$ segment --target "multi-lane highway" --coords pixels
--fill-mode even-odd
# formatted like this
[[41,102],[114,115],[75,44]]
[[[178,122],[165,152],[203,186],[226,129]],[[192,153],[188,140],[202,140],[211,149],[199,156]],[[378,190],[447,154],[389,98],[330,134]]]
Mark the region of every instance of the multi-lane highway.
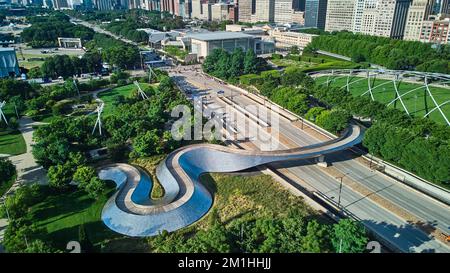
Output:
[[[347,212],[353,215],[371,229],[395,246],[405,252],[450,252],[450,247],[423,231],[436,229],[440,232],[449,233],[450,223],[450,208],[376,171],[370,169],[358,161],[353,153],[348,151],[327,156],[326,160],[332,165],[327,168],[323,168],[310,161],[300,161],[293,163],[273,164],[273,167],[284,173],[296,183],[309,190],[318,192],[326,198],[337,202],[339,198],[340,177],[345,176],[340,198],[340,202]],[[238,120],[245,116],[231,108],[224,109],[226,105],[220,96],[232,97],[232,102],[248,109],[250,113],[257,115],[255,108],[247,106],[255,105],[255,101],[233,88],[206,77],[191,67],[173,69],[170,74],[178,82],[181,87],[201,91],[203,95],[207,97],[207,108],[216,112],[226,112],[230,122],[240,126]],[[321,142],[320,137],[300,128],[287,119],[279,117],[279,129],[261,130],[262,134],[280,135],[277,149],[284,149],[308,145]],[[261,145],[257,135],[246,135],[257,147]],[[218,95],[219,90],[225,91]],[[242,127],[238,131],[245,131]],[[418,225],[423,225],[419,230]]]

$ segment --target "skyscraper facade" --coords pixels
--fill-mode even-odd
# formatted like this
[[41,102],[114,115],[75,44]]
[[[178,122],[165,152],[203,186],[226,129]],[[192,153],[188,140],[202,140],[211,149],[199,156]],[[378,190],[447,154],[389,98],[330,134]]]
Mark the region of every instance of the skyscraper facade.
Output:
[[353,29],[355,10],[355,6],[356,0],[328,0],[325,30],[328,31],[338,31],[345,30],[352,31]]
[[275,0],[255,0],[254,10],[254,14],[252,14],[251,21],[254,22],[274,22],[275,8]]
[[377,7],[378,14],[375,23],[375,28],[373,34],[377,36],[389,37],[396,39],[402,39],[404,35],[404,31],[408,13],[409,7],[411,3],[411,0],[378,0]]
[[274,0],[274,21],[277,23],[283,23],[281,24],[288,23],[292,23],[293,9],[293,4],[292,0]]
[[253,9],[252,10],[253,2],[254,0],[239,0],[238,3],[238,17],[239,21],[244,22],[250,22],[252,21],[252,17]]
[[326,20],[327,6],[328,1],[326,0],[306,0],[305,3],[305,27],[311,27],[315,28],[324,29],[326,24]]
[[422,26],[424,20],[427,20],[430,15],[431,15],[433,11],[433,7],[435,3],[435,0],[413,0],[409,9],[405,27],[405,31],[404,40],[419,40]]

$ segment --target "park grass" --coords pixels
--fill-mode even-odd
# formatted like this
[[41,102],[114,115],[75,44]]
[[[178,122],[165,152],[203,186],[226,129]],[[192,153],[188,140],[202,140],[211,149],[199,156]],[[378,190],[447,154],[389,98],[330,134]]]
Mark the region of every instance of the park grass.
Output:
[[98,251],[102,245],[107,245],[111,242],[117,240],[123,240],[124,236],[114,232],[107,227],[101,220],[101,214],[103,207],[108,199],[115,191],[115,187],[109,184],[108,185],[107,191],[95,200],[91,198],[82,190],[74,190],[67,192],[52,192],[52,190],[44,186],[43,192],[46,196],[44,200],[34,205],[30,209],[29,218],[41,232],[37,232],[36,239],[40,239],[46,242],[50,242],[52,246],[61,251],[66,251],[66,244],[70,241],[78,241],[79,225],[84,224],[88,237]]
[[26,152],[26,144],[24,139],[20,131],[16,130],[11,130],[7,129],[7,130],[0,131],[0,154],[17,155],[22,154]]
[[277,66],[285,68],[292,67],[300,68],[303,72],[308,72],[332,69],[345,69],[354,68],[360,65],[355,63],[339,59],[332,57],[319,54],[318,56],[314,56],[309,54],[303,54],[300,61],[285,58],[283,59],[276,59],[270,60]]
[[[406,95],[402,98],[410,114],[418,117],[422,117],[426,114],[426,110],[428,107],[428,111],[432,110],[435,106],[431,98],[427,94],[425,97],[425,88],[422,88]],[[392,81],[380,79],[374,79],[372,82],[374,99],[386,105],[395,98],[395,89],[393,83],[387,83]],[[353,96],[362,96],[368,89],[368,81],[364,80],[360,77],[353,77],[350,82],[355,82],[350,85],[350,91]],[[443,88],[434,86],[430,86],[430,90],[436,100],[437,103],[440,104],[446,101],[450,100],[450,89]],[[417,84],[405,82],[399,82],[398,87],[399,93],[402,94],[421,86],[420,84]],[[446,124],[444,119],[438,110],[437,110],[429,115],[431,119],[441,124]],[[337,78],[331,83],[331,86],[341,87],[346,85],[347,77]],[[447,118],[450,118],[450,104],[442,106],[442,109]],[[322,77],[316,78],[316,82],[320,84],[325,83],[328,79],[327,75]],[[396,107],[397,109],[404,110],[400,101],[397,101]],[[370,96],[369,92],[363,96],[371,97]]]
[[[40,202],[32,206],[29,210],[28,219],[35,224],[38,231],[31,239],[40,239],[50,244],[58,250],[66,252],[67,241],[78,241],[79,226],[83,224],[89,239],[94,245],[96,251],[109,252],[146,252],[150,250],[146,240],[127,237],[114,232],[105,226],[101,219],[101,213],[104,205],[110,196],[115,192],[115,187],[109,184],[106,192],[95,200],[91,198],[83,191],[73,189],[67,192],[55,192],[46,186],[42,186],[42,194],[46,197]],[[327,220],[316,213],[304,203],[302,198],[293,195],[284,188],[270,176],[255,172],[250,173],[230,174],[206,174],[201,177],[201,181],[214,196],[214,208],[217,208],[222,222],[227,226],[238,220],[253,220],[264,216],[276,218],[286,216],[291,209],[297,209],[309,216],[323,222]],[[186,228],[176,231],[182,233],[208,228],[208,218],[206,215],[198,222]],[[157,162],[156,158],[152,162]]]
[[[137,87],[133,84],[117,87],[107,91],[101,92],[98,94],[98,98],[99,98],[104,101],[105,105],[104,112],[105,115],[109,115],[114,111],[115,107],[113,103],[118,96],[123,96],[126,98],[128,98],[132,96],[133,92],[137,90]],[[140,83],[142,89],[150,85],[146,83]]]
[[[201,176],[201,183],[213,194],[214,198],[213,208],[217,209],[221,220],[225,225],[229,225],[238,220],[254,220],[265,216],[276,218],[286,216],[289,211],[295,209],[302,211],[305,215],[309,215],[320,218],[310,207],[305,204],[302,197],[294,196],[278,182],[270,176],[258,172],[245,173],[241,174],[237,173],[233,174],[206,174]],[[206,228],[208,223],[206,216],[196,224],[200,228]]]

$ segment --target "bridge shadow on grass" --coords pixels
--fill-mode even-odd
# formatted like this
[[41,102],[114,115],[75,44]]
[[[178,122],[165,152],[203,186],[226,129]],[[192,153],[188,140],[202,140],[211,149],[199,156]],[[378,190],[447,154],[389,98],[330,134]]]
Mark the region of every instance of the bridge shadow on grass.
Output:
[[[427,234],[427,233],[435,231],[435,223],[427,222],[408,222],[400,226],[395,225],[385,222],[378,222],[371,220],[361,220],[362,223],[370,227],[378,233],[383,235],[383,239],[392,242],[394,245],[399,246],[405,251],[411,252],[430,253],[437,252],[429,245],[425,245],[432,240],[432,236]],[[441,252],[446,250],[442,247]]]
[[[36,205],[32,208],[33,219],[41,220],[53,218],[63,218],[71,214],[76,214],[81,212],[85,210],[95,202],[93,200],[88,198],[83,192],[79,191],[70,192],[64,193],[60,195],[55,194],[54,196],[50,189],[49,191],[49,196],[42,202]],[[62,200],[65,199],[66,201]]]
[[[87,236],[92,244],[94,245],[94,251],[99,252],[101,248],[101,243],[116,239],[125,238],[126,237],[109,229],[100,219],[99,220],[87,223],[83,223]],[[66,247],[68,242],[73,241],[79,241],[79,234],[80,224],[71,226],[59,229],[49,233],[44,234],[40,237],[45,240],[51,241],[53,246],[59,250],[66,251]]]

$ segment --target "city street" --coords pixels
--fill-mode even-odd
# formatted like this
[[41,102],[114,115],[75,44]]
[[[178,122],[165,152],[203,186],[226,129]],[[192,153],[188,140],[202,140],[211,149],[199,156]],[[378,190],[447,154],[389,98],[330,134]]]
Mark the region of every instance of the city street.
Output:
[[[356,155],[351,152],[347,152],[327,156],[326,161],[332,165],[327,168],[320,167],[313,162],[307,161],[274,164],[273,167],[288,174],[297,183],[308,190],[318,192],[330,200],[338,203],[339,197],[340,177],[345,177],[340,197],[340,203],[344,209],[398,248],[407,252],[450,252],[450,248],[419,229],[415,225],[423,225],[430,229],[437,229],[442,232],[449,233],[450,222],[449,207],[442,204],[380,173],[370,169],[355,159]],[[201,95],[207,98],[207,108],[212,109],[216,112],[224,111],[225,105],[220,97],[232,97],[232,101],[236,104],[247,108],[249,112],[253,111],[248,105],[255,105],[254,101],[235,89],[204,76],[192,67],[184,67],[171,70],[171,74],[181,87],[195,87],[197,91],[201,90]],[[318,138],[301,129],[285,118],[279,117],[279,144],[277,149],[285,149],[304,146],[320,142]],[[261,144],[256,135],[246,135],[258,148]],[[276,127],[269,130],[259,130],[276,136]],[[227,113],[227,117],[233,117],[233,113]],[[223,91],[223,95],[217,95],[219,90]],[[242,126],[240,122],[236,122],[237,126]],[[242,127],[237,131],[243,131]]]

